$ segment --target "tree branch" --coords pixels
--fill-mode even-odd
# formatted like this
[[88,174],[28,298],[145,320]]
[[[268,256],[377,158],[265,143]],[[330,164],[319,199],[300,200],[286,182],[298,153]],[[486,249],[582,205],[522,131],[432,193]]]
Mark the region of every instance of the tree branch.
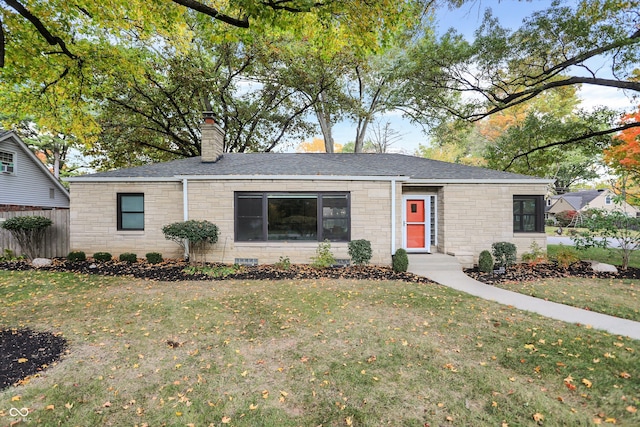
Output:
[[602,136],[622,131],[636,127],[640,127],[640,122],[634,122],[632,123],[628,123],[624,125],[600,131],[591,132],[572,138],[547,144],[533,148],[526,152],[514,156],[509,163],[502,169],[505,171],[511,167],[515,161],[523,157],[527,157],[534,152],[557,146],[567,145],[585,140],[593,137]]
[[72,59],[78,59],[78,57],[69,51],[64,41],[59,37],[52,35],[40,19],[35,16],[23,5],[16,0],[5,0],[5,3],[12,8],[31,23],[36,29],[45,39],[52,46],[58,45],[62,51],[62,53]]
[[211,17],[233,26],[243,28],[249,28],[249,21],[247,16],[237,19],[221,13],[216,9],[195,0],[172,0],[173,2]]

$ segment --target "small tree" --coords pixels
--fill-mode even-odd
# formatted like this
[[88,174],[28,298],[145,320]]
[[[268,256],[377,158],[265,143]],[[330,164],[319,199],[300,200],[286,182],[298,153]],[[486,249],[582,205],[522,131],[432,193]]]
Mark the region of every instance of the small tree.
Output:
[[496,265],[503,267],[508,267],[512,265],[516,262],[517,256],[516,257],[517,250],[515,244],[508,242],[497,242],[492,244],[492,253],[495,260]]
[[206,220],[188,220],[188,221],[172,223],[163,227],[162,231],[166,239],[171,240],[179,244],[187,254],[187,248],[194,256],[189,256],[190,261],[195,261],[195,256],[199,255],[204,259],[208,246],[217,243],[219,231],[216,225]]
[[0,224],[1,227],[9,231],[18,242],[23,251],[25,256],[29,259],[37,258],[41,252],[41,244],[43,240],[46,229],[52,225],[52,220],[41,216],[18,216],[7,220]]
[[372,257],[372,250],[370,241],[364,239],[349,241],[348,248],[348,252],[355,265],[364,265],[368,264]]
[[594,209],[590,211],[590,216],[584,219],[584,226],[588,230],[571,237],[577,250],[584,250],[593,247],[597,247],[609,249],[609,242],[613,241],[617,242],[622,254],[622,262],[621,269],[626,270],[629,263],[629,258],[633,250],[640,248],[640,219],[633,216],[630,216],[620,209],[610,211],[599,209]]

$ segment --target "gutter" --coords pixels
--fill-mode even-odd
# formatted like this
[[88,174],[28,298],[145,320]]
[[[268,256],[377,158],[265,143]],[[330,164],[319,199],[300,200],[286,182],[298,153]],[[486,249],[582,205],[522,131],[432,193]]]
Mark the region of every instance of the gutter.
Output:
[[[188,182],[187,178],[182,178],[183,196],[183,221],[188,221],[189,217],[188,191]],[[187,259],[189,258],[189,241],[185,238],[184,245],[184,258]]]

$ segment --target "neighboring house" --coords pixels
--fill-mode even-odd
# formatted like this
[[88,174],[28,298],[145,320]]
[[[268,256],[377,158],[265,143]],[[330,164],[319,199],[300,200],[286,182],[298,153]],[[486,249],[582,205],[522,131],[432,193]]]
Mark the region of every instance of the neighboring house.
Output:
[[69,193],[65,188],[17,135],[11,131],[0,130],[0,211],[33,210],[69,208],[70,199]]
[[322,240],[330,240],[335,258],[348,259],[348,241],[365,238],[371,242],[374,264],[388,264],[397,248],[420,253],[439,252],[454,255],[469,266],[476,262],[480,252],[495,242],[508,241],[517,245],[519,253],[527,251],[533,242],[546,248],[544,229],[544,196],[550,181],[532,177],[397,154],[223,153],[223,131],[208,118],[202,126],[202,156],[163,163],[69,178],[71,189],[71,250],[82,250],[89,254],[106,250],[115,256],[124,252],[132,252],[143,258],[147,252],[160,252],[166,259],[183,257],[180,247],[165,238],[161,230],[164,225],[189,219],[211,221],[220,228],[219,240],[207,254],[207,262],[244,262],[273,263],[286,256],[294,263],[308,263]]
[[640,212],[637,208],[625,202],[618,204],[614,203],[615,193],[608,189],[600,189],[598,190],[586,190],[567,193],[560,195],[553,196],[547,199],[546,216],[552,219],[560,212],[567,211],[574,211],[582,213],[594,208],[608,210],[620,209],[625,212],[630,216],[638,216]]

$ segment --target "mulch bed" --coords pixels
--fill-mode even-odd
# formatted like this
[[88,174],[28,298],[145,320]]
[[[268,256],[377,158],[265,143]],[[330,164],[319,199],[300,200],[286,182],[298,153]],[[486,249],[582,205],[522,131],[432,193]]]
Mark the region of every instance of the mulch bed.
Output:
[[[295,280],[328,278],[329,279],[397,280],[419,283],[433,283],[424,277],[408,273],[396,273],[389,267],[368,265],[364,266],[350,266],[319,269],[303,264],[292,264],[288,270],[280,269],[273,265],[241,266],[234,272],[223,271],[229,270],[229,265],[222,264],[208,263],[200,268],[196,268],[196,272],[189,272],[191,265],[186,262],[177,260],[167,260],[158,264],[150,264],[146,262],[131,263],[118,261],[98,262],[87,261],[69,262],[64,259],[54,259],[52,266],[40,267],[40,270],[104,275],[111,276],[130,276],[143,279],[167,281],[208,280],[226,280],[230,279],[245,280]],[[0,269],[24,271],[34,269],[27,261],[0,262]],[[202,271],[215,272],[216,268],[223,274],[216,276],[206,274]]]
[[47,332],[38,332],[27,329],[11,329],[7,330],[0,330],[0,354],[3,361],[0,367],[0,391],[14,384],[21,384],[28,377],[41,371],[57,361],[65,351],[67,344],[63,337]]
[[597,273],[592,270],[591,263],[587,262],[579,262],[572,264],[567,268],[551,262],[549,263],[541,263],[534,265],[524,263],[515,265],[507,268],[505,272],[501,274],[485,273],[479,272],[477,268],[469,269],[465,269],[465,274],[477,280],[487,284],[493,284],[507,282],[526,282],[541,279],[571,277],[598,278],[640,279],[640,269],[630,267],[626,270],[619,270],[618,273]]

